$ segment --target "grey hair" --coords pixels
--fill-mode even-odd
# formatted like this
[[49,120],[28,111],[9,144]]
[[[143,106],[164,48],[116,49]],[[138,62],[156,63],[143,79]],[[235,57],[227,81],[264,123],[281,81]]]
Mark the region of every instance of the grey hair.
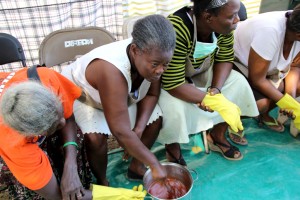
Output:
[[34,81],[29,81],[15,84],[10,87],[3,93],[0,104],[1,113],[4,123],[26,136],[31,135],[40,135],[45,133],[57,126],[59,123],[63,110],[61,102],[57,96],[47,88],[42,85],[38,82]]
[[132,36],[133,38],[132,43],[136,44],[141,50],[144,50],[149,51],[153,48],[155,47],[163,51],[173,51],[175,47],[176,37],[175,31],[173,27],[173,26],[168,19],[161,15],[153,14],[155,15],[149,15],[136,21],[133,28]]

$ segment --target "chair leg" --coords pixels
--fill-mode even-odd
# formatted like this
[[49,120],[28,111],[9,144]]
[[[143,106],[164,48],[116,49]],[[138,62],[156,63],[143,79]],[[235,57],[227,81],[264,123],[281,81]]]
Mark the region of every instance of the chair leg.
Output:
[[209,149],[207,139],[207,134],[206,136],[207,132],[205,131],[202,132],[202,133],[204,145],[205,150],[206,154],[209,154]]

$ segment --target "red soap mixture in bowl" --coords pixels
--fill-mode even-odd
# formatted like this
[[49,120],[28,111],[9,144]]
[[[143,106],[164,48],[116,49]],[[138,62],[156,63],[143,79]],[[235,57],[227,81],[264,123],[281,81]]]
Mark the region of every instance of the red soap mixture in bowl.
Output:
[[155,197],[162,199],[176,199],[183,196],[187,193],[187,191],[186,187],[181,181],[174,178],[166,178],[165,180],[161,180],[155,181],[149,186],[148,193]]
[[159,199],[157,200],[164,199],[169,199],[167,200],[175,199],[182,200],[186,198],[188,199],[188,197],[193,185],[193,180],[188,169],[185,167],[181,165],[174,163],[168,162],[162,163],[162,165],[166,168],[167,174],[167,178],[162,180],[154,180],[152,177],[151,171],[152,170],[148,169],[144,176],[143,180],[145,188],[149,194],[153,199]]

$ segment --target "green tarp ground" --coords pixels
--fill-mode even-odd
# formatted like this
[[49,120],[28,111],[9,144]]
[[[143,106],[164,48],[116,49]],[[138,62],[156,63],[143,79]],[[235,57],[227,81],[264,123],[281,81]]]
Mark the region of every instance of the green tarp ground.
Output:
[[[247,147],[238,146],[245,157],[239,161],[229,161],[225,159],[218,153],[212,152],[209,154],[202,152],[196,155],[191,153],[191,149],[195,137],[192,137],[190,143],[183,146],[183,155],[188,164],[188,168],[195,170],[197,174],[191,173],[194,179],[193,187],[190,196],[192,200],[197,200],[201,199],[210,200],[222,199],[229,200],[254,200],[252,199],[293,200],[300,199],[300,136],[295,138],[289,134],[289,124],[286,124],[285,132],[281,133],[273,132],[270,129],[258,127],[257,122],[253,119],[244,119],[243,122],[245,129],[246,136],[249,143]],[[108,176],[111,187],[118,187],[131,188],[135,185],[141,184],[139,182],[133,182],[126,179],[126,174],[128,163],[122,161],[123,152],[109,154]],[[163,145],[155,144],[153,151],[160,161],[165,161],[165,151]],[[276,116],[277,110],[273,110],[271,115]],[[198,175],[198,180],[195,179]]]

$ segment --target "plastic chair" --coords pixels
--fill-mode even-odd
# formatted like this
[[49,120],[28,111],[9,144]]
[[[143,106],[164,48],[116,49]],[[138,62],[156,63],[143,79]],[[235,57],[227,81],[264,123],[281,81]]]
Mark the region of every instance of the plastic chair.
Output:
[[[90,26],[91,27],[71,28],[63,29],[55,31],[46,36],[42,42],[39,48],[39,60],[40,64],[49,67],[57,66],[58,65],[62,66],[69,63],[73,61],[77,58],[87,53],[93,49],[100,46],[116,41],[115,37],[108,31],[100,27]],[[109,148],[118,148],[119,146],[117,142],[111,135],[108,139]],[[77,125],[77,131],[81,132],[80,128]],[[61,72],[61,67],[56,70]]]
[[0,33],[0,65],[2,65],[15,62],[21,62],[23,67],[25,67],[26,66],[25,57],[22,45],[21,44],[18,40],[18,39],[11,35],[6,33]]
[[137,20],[142,18],[146,16],[132,16],[134,17],[129,17],[126,19],[124,21],[122,28],[122,33],[123,39],[126,39],[131,37],[131,35],[133,28],[134,24]]
[[50,67],[62,64],[67,62],[74,61],[78,57],[87,53],[93,49],[99,46],[113,42],[117,39],[109,32],[103,28],[91,26],[92,27],[73,28],[63,29],[55,31],[46,36],[42,42],[39,49],[39,63]]
[[240,2],[240,9],[238,13],[238,15],[240,19],[240,21],[243,21],[247,19],[247,10],[244,4],[245,3]]

